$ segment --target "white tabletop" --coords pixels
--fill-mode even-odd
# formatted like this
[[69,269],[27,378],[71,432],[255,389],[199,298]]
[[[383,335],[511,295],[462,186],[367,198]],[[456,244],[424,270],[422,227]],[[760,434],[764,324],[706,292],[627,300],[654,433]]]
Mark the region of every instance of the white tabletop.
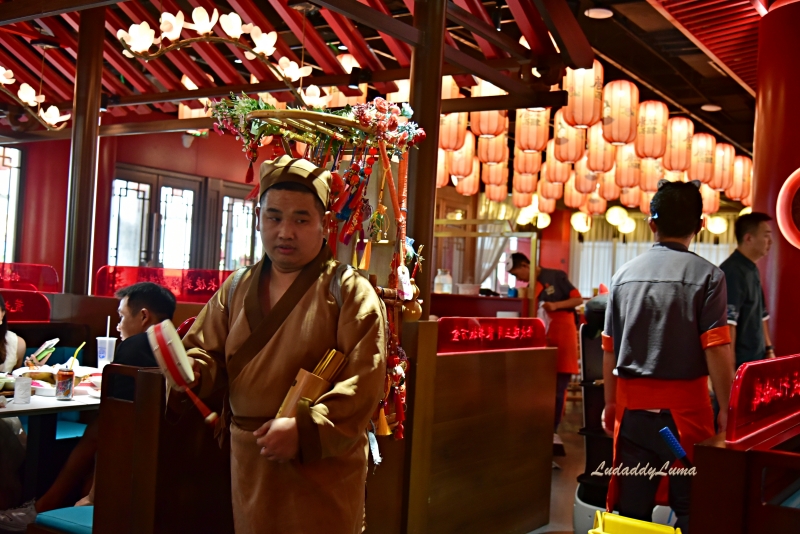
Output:
[[0,408],[0,418],[26,416],[31,416],[73,411],[97,410],[100,404],[100,399],[89,395],[75,395],[72,400],[59,400],[54,397],[49,397],[37,395],[32,395],[29,404],[15,404],[12,398],[7,399],[7,403],[5,408]]

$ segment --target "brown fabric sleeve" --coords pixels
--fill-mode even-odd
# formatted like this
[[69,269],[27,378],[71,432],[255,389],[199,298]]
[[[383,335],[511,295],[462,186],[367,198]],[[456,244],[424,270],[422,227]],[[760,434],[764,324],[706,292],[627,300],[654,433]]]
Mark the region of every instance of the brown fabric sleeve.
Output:
[[322,458],[322,446],[318,427],[311,417],[310,402],[308,398],[301,398],[297,405],[296,420],[299,437],[299,460],[301,464],[307,464],[313,462]]

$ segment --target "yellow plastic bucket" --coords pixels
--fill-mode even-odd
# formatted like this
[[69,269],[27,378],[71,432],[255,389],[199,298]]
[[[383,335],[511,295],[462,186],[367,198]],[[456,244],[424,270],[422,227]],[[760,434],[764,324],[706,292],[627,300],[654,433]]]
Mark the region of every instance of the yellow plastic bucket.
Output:
[[629,518],[610,513],[597,511],[595,515],[594,524],[594,528],[587,533],[590,534],[680,534],[681,530],[669,526],[661,525]]

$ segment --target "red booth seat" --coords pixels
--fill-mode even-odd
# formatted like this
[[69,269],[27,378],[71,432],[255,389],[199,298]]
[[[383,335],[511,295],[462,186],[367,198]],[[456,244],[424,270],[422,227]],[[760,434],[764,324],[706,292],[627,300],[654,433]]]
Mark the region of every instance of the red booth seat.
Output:
[[57,273],[53,267],[49,265],[18,263],[0,263],[0,288],[7,289],[14,289],[34,291],[40,291],[48,293],[60,293],[62,289]]
[[94,295],[112,297],[120,289],[141,282],[153,282],[168,288],[174,295],[177,301],[205,304],[233,271],[226,271],[195,269],[171,269],[144,267],[112,266],[104,266],[99,269],[95,278]]
[[31,291],[0,288],[0,292],[5,302],[8,320],[8,322],[49,322],[51,315],[51,307],[50,302],[45,295],[37,291]]

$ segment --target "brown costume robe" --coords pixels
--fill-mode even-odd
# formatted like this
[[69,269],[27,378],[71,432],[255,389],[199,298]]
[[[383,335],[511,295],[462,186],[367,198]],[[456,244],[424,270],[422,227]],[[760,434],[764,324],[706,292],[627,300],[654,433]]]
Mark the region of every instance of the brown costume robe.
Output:
[[[183,341],[189,355],[202,363],[199,395],[205,396],[216,388],[229,387],[233,508],[236,534],[354,534],[362,531],[368,448],[366,426],[383,394],[387,341],[385,308],[367,279],[351,271],[344,273],[341,284],[341,310],[330,290],[337,264],[325,246],[312,267],[321,273],[291,309],[266,345],[242,368],[235,354],[264,316],[258,301],[258,274],[269,268],[265,259],[241,276],[231,302],[227,303],[231,276],[203,309]],[[332,390],[310,408],[301,406],[296,417],[301,445],[298,459],[282,464],[265,459],[252,432],[276,414],[300,367],[312,372],[326,351],[334,347],[349,357]],[[267,316],[268,322],[281,305],[280,300]],[[234,376],[238,367],[242,371],[229,381],[228,370]],[[292,288],[283,296],[291,299]]]

